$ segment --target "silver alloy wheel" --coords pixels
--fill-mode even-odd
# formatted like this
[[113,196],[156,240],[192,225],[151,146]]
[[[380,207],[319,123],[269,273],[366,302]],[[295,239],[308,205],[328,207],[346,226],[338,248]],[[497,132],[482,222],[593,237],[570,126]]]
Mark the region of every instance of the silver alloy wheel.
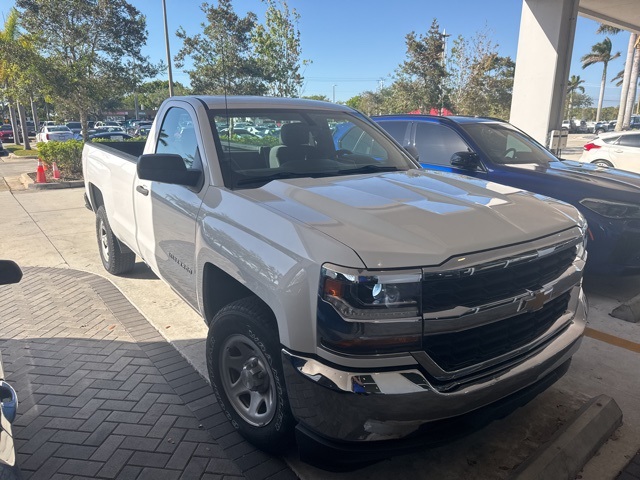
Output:
[[110,258],[109,254],[108,235],[107,229],[104,222],[101,219],[99,229],[100,241],[100,245],[103,257],[108,264]]
[[605,161],[599,160],[594,162],[592,162],[596,165],[602,167],[611,167],[611,164]]
[[235,334],[227,338],[220,351],[220,368],[222,385],[231,404],[235,410],[248,424],[258,427],[268,424],[273,418],[276,412],[277,405],[274,378],[269,364],[260,348],[250,339],[243,335]]

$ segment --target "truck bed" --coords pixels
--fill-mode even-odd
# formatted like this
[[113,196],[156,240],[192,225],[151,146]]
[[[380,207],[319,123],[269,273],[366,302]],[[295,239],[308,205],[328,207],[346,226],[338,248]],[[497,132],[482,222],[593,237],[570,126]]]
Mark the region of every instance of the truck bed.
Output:
[[143,153],[146,141],[137,141],[133,142],[129,141],[120,141],[118,142],[93,142],[86,144],[98,149],[103,150],[111,154],[116,155],[122,158],[136,163],[138,158]]

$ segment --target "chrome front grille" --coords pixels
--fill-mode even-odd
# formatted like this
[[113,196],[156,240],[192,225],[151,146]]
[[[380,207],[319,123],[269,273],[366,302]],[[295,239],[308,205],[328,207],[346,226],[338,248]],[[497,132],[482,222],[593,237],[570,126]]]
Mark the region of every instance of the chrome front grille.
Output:
[[577,246],[569,246],[540,257],[535,253],[503,260],[475,268],[470,268],[441,273],[432,273],[425,276],[422,285],[422,307],[424,313],[444,311],[457,307],[474,307],[517,296],[529,291],[537,290],[563,273],[574,262],[577,252]]

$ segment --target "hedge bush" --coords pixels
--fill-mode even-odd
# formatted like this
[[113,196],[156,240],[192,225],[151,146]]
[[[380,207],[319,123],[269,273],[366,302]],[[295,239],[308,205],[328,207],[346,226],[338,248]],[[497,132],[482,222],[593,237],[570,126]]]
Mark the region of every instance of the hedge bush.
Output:
[[49,166],[55,161],[61,172],[66,172],[70,174],[75,174],[82,173],[82,151],[84,142],[81,140],[68,140],[63,142],[58,141],[40,142],[37,145],[39,157]]

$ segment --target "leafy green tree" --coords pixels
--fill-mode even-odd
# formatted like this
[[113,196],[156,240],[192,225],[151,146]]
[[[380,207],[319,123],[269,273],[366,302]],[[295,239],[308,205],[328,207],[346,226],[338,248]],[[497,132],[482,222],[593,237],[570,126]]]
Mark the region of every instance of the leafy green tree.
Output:
[[252,50],[251,38],[257,21],[255,13],[249,11],[245,17],[239,17],[234,11],[231,0],[219,0],[217,7],[204,2],[201,8],[208,22],[202,24],[203,32],[192,36],[188,35],[184,28],[180,27],[176,35],[183,40],[183,45],[175,58],[177,67],[183,67],[188,57],[192,59],[194,66],[193,70],[188,71],[193,91],[197,94],[264,95],[267,91],[260,64]]
[[444,37],[440,32],[440,28],[436,18],[434,19],[426,35],[417,35],[414,31],[406,35],[406,59],[397,69],[396,92],[404,97],[400,103],[413,107],[409,109],[419,108],[425,112],[432,108],[449,107],[449,95],[446,86],[447,74],[444,63]]
[[456,113],[466,115],[480,115],[504,118],[508,117],[511,102],[515,65],[510,57],[502,57],[498,55],[498,46],[494,44],[489,35],[486,31],[476,33],[469,41],[460,35],[454,42],[451,54],[449,78],[449,83],[452,107]]
[[58,111],[73,112],[79,116],[86,137],[88,114],[116,92],[132,90],[133,77],[131,71],[143,72],[148,76],[154,75],[157,69],[139,52],[147,40],[146,19],[137,9],[125,0],[16,0],[16,5],[20,11],[24,27],[46,59],[44,66],[47,94],[56,104]]
[[601,82],[600,91],[596,116],[596,121],[599,121],[603,103],[607,74],[607,69],[609,62],[620,57],[620,51],[612,55],[612,44],[610,38],[606,37],[603,41],[592,46],[591,52],[583,56],[581,59],[583,69],[601,62],[603,65],[603,70]]
[[331,102],[331,98],[330,100],[326,95],[315,94],[317,95],[312,95],[300,97],[306,99],[323,101],[327,102]]
[[300,72],[301,67],[308,64],[309,60],[301,60],[300,32],[297,26],[299,22],[300,16],[295,9],[290,10],[285,0],[262,0],[268,7],[265,14],[265,22],[256,26],[251,38],[261,71],[266,83],[269,95],[275,96],[290,97],[298,96],[303,83],[303,78]]
[[[145,110],[157,110],[163,101],[168,98],[168,80],[155,80],[146,82],[137,87],[138,103],[140,108],[144,107]],[[173,85],[174,95],[181,96],[191,94],[190,89],[178,82],[173,81]],[[122,104],[126,109],[134,109],[135,105],[134,95],[133,93],[124,97]]]
[[567,84],[567,100],[568,104],[564,111],[568,112],[567,116],[570,121],[573,117],[574,96],[578,93],[584,93],[585,91],[584,87],[581,85],[586,82],[578,76],[572,75],[569,80]]
[[[27,151],[31,149],[28,137],[24,104],[29,102],[37,80],[34,68],[40,58],[34,50],[33,45],[29,38],[20,31],[19,24],[19,13],[16,9],[12,9],[5,21],[4,27],[0,32],[0,83],[8,100],[10,117],[14,136],[14,142],[18,144],[22,143]],[[18,127],[18,115],[20,118]]]

